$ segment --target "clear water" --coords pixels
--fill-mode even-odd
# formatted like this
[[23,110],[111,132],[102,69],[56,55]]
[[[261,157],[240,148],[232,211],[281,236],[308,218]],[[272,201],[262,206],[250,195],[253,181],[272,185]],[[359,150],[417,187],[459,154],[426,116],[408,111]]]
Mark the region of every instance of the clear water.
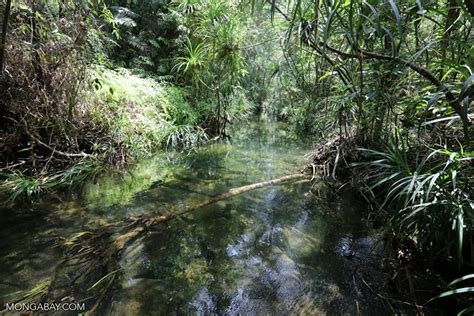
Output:
[[[378,260],[368,260],[376,246],[360,219],[361,205],[353,194],[332,195],[322,184],[295,181],[287,184],[259,189],[213,204],[171,221],[160,229],[133,243],[123,252],[120,265],[124,268],[120,289],[112,299],[107,314],[116,315],[207,315],[212,314],[235,315],[286,315],[355,314],[359,312],[377,315],[387,310],[357,280],[359,271],[368,270],[373,280],[378,278]],[[184,153],[162,153],[151,159],[140,162],[122,173],[113,172],[88,183],[83,188],[41,200],[33,205],[2,208],[0,222],[0,297],[12,292],[28,290],[51,279],[62,254],[54,245],[55,238],[86,230],[91,226],[114,222],[130,216],[160,214],[196,204],[231,188],[292,174],[306,164],[304,156],[310,148],[286,132],[283,126],[276,123],[257,121],[237,126],[232,132],[231,142],[214,144]],[[350,249],[352,240],[358,245],[361,255]]]

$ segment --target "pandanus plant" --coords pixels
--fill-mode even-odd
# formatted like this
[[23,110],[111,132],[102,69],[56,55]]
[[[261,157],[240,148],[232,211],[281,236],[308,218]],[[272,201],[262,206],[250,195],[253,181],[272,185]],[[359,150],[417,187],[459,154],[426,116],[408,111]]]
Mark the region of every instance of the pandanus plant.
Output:
[[465,151],[461,145],[459,151],[441,150],[432,150],[423,158],[410,158],[406,147],[400,145],[392,140],[383,151],[368,149],[361,149],[362,154],[368,158],[367,162],[352,164],[369,171],[366,180],[369,184],[367,190],[375,200],[381,200],[378,209],[391,217],[391,222],[396,231],[415,240],[421,248],[430,251],[433,257],[441,255],[444,257],[450,254],[452,248],[459,265],[463,262],[462,250],[465,243],[465,236],[471,236],[474,222],[474,201],[472,197],[472,188],[474,152]]
[[202,81],[201,77],[202,77],[205,70],[205,57],[204,45],[201,43],[194,45],[188,37],[186,48],[186,52],[185,56],[176,57],[178,62],[172,69],[190,76],[193,86],[197,88]]

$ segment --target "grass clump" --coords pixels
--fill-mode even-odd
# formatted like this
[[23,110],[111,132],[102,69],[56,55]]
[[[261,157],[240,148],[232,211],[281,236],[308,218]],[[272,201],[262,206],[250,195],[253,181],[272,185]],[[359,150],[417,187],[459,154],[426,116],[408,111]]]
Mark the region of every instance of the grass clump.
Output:
[[88,159],[84,159],[67,168],[53,173],[49,172],[44,172],[37,174],[30,173],[27,171],[15,171],[8,173],[0,173],[0,179],[4,180],[0,184],[0,192],[6,192],[10,193],[6,201],[12,201],[20,197],[25,197],[29,199],[36,197],[41,193],[50,191],[51,190],[70,186],[98,173],[101,169],[101,164],[97,161],[93,161]]

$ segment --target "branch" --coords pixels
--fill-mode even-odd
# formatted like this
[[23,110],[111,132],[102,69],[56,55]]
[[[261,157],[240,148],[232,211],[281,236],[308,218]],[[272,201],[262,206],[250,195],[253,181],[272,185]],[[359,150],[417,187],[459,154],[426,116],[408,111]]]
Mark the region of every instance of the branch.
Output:
[[201,203],[184,208],[182,210],[169,212],[165,215],[153,217],[141,217],[132,224],[141,224],[133,230],[117,237],[116,241],[117,249],[122,250],[126,244],[135,239],[143,233],[146,232],[149,227],[165,222],[182,215],[209,205],[228,198],[250,191],[268,186],[275,185],[290,181],[295,179],[299,179],[309,177],[304,173],[298,173],[271,180],[248,185],[231,189],[225,192],[211,198]]
[[353,89],[353,85],[351,85],[352,79],[348,71],[341,65],[337,65],[337,63],[332,60],[324,51],[313,42],[310,39],[309,41],[305,41],[306,44],[313,49],[325,60],[332,66],[337,73],[339,77],[346,86],[349,91],[349,92],[353,93],[357,92]]
[[[313,42],[309,40],[303,40],[302,42],[315,50],[318,54],[332,66],[338,75],[341,80],[346,86],[350,93],[355,93],[355,91],[350,83],[352,79],[349,74],[349,73],[343,66],[339,65],[331,59],[328,55],[324,53],[324,51]],[[274,3],[269,0],[265,1],[273,7],[286,21],[292,23],[291,19]]]
[[5,116],[4,118],[8,119],[16,124],[21,126],[22,125],[27,135],[33,140],[43,147],[49,150],[54,154],[56,154],[69,158],[93,158],[96,156],[80,152],[82,153],[68,153],[57,150],[49,145],[40,140],[40,139],[32,134],[28,129],[26,125],[21,124],[16,120],[10,117]]
[[25,126],[25,131],[29,137],[39,144],[43,147],[49,150],[54,154],[56,154],[69,158],[91,158],[95,156],[88,154],[82,152],[80,153],[68,153],[57,150],[54,148],[43,142],[39,139],[29,132],[29,131]]
[[456,96],[427,69],[416,65],[406,60],[397,57],[379,54],[378,53],[370,52],[360,49],[356,49],[356,53],[350,53],[339,50],[326,44],[320,43],[320,45],[324,46],[330,51],[339,55],[346,58],[356,58],[384,60],[391,61],[408,67],[422,76],[428,80],[440,90],[444,92],[446,99],[450,105],[461,118],[464,121],[469,121],[465,114],[461,105],[461,99],[454,97]]
[[273,7],[271,8],[273,8],[289,22],[291,22],[291,21],[287,14],[286,14],[280,9],[279,8],[276,3],[269,0],[265,1]]
[[[462,96],[457,97],[427,69],[416,65],[406,60],[397,57],[379,54],[362,50],[363,49],[356,48],[356,53],[350,53],[342,51],[332,47],[325,43],[316,44],[313,40],[303,41],[303,42],[313,49],[334,67],[334,63],[320,47],[323,47],[334,53],[346,58],[367,59],[374,59],[391,61],[408,67],[431,82],[440,91],[444,92],[446,99],[449,104],[459,116],[462,119],[464,126],[467,126],[470,120],[462,104],[463,100]],[[273,2],[267,0],[268,3],[289,22],[292,22],[290,18]],[[336,71],[343,82],[352,90],[343,71],[338,67],[336,67]],[[474,0],[464,0],[465,4],[468,8],[471,14],[474,16]]]

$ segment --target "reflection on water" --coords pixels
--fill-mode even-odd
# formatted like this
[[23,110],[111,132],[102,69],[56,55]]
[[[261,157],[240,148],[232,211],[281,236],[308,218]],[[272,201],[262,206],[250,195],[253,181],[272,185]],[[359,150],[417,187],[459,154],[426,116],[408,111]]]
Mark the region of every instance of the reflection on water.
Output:
[[[131,244],[122,255],[121,264],[125,269],[121,289],[115,296],[109,312],[115,315],[146,315],[169,314],[278,315],[353,314],[361,311],[377,314],[383,307],[359,295],[353,284],[354,270],[349,266],[357,254],[345,255],[345,251],[357,251],[344,248],[344,237],[358,240],[366,237],[366,229],[358,219],[357,203],[353,197],[346,195],[336,201],[316,199],[309,192],[312,184],[298,182],[254,191],[213,204],[171,222],[166,226]],[[185,153],[167,153],[139,163],[120,174],[113,173],[93,181],[80,190],[45,199],[33,207],[1,210],[2,242],[1,246],[0,295],[30,288],[47,279],[60,257],[51,242],[53,236],[82,231],[95,224],[113,222],[125,217],[143,214],[159,214],[198,203],[228,189],[293,173],[305,164],[304,155],[310,148],[301,146],[276,123],[253,122],[235,129],[233,139],[227,143],[214,144]],[[366,238],[367,248],[374,249],[373,241]]]

